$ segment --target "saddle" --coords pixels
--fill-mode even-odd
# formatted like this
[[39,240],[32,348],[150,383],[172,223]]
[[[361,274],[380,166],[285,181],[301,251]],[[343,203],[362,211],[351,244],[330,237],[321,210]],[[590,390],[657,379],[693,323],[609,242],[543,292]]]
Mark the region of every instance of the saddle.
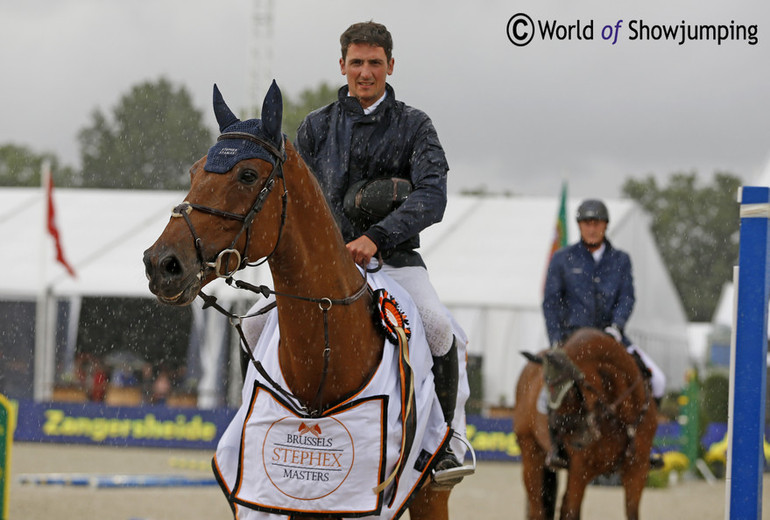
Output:
[[641,357],[635,349],[630,353],[635,361],[641,373],[643,378],[647,380],[651,379],[652,375],[651,371],[644,362]]

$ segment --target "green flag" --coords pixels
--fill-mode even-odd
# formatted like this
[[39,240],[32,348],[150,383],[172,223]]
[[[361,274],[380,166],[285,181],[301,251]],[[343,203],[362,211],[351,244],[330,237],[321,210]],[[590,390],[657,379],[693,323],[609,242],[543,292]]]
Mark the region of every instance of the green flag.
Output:
[[11,449],[15,425],[15,410],[11,403],[0,393],[0,520],[8,520]]
[[556,223],[552,245],[549,257],[549,260],[558,249],[565,247],[568,243],[568,238],[566,210],[567,192],[567,184],[565,181],[562,186],[560,205]]

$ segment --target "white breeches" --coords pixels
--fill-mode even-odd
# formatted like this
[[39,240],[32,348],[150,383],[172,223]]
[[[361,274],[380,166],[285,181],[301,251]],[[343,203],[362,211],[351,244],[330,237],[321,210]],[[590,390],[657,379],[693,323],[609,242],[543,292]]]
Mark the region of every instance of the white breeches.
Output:
[[393,267],[383,263],[382,272],[390,277],[405,289],[411,296],[418,310],[423,323],[429,347],[433,356],[441,356],[447,353],[453,344],[453,333],[452,324],[445,308],[441,303],[439,298],[430,281],[427,270],[420,266]]
[[662,371],[652,359],[652,358],[635,345],[631,345],[626,348],[630,353],[634,351],[638,353],[644,363],[650,370],[652,375],[651,378],[651,383],[653,396],[658,399],[663,397],[665,391],[666,379],[665,375]]

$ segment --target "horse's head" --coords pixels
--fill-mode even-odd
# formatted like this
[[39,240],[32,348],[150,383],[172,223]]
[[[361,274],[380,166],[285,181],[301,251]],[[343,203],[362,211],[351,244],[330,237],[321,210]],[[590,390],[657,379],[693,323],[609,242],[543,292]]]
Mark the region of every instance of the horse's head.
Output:
[[283,226],[286,207],[286,196],[283,168],[285,157],[284,139],[281,133],[282,100],[280,91],[274,81],[264,100],[261,119],[241,121],[229,109],[215,84],[213,104],[221,135],[205,156],[191,167],[191,188],[184,202],[174,209],[170,221],[159,238],[143,255],[150,290],[164,303],[182,305],[190,304],[205,285],[216,277],[228,276],[251,261],[269,256],[277,247]]
[[562,349],[550,349],[542,355],[543,372],[544,380],[549,397],[549,407],[553,409],[557,409],[561,406],[566,395],[573,388],[575,384],[583,379],[583,374]]
[[597,415],[586,400],[584,384],[586,376],[567,354],[563,348],[548,350],[542,357],[544,382],[548,393],[548,405],[553,411],[549,418],[557,429],[569,435],[571,443],[577,447],[584,447],[597,439],[599,434],[595,420]]

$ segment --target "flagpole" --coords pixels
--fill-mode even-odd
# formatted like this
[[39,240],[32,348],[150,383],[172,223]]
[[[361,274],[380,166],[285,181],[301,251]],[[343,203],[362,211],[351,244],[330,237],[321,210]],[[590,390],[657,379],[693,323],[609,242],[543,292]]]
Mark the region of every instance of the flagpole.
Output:
[[48,211],[48,194],[51,172],[49,161],[44,161],[41,167],[41,193],[42,207],[40,233],[38,289],[36,304],[34,366],[33,387],[33,397],[36,402],[50,400],[52,393],[52,360],[50,355],[48,341],[49,335],[49,315],[48,311],[50,298],[49,286],[47,277],[48,273],[48,248],[47,233]]

